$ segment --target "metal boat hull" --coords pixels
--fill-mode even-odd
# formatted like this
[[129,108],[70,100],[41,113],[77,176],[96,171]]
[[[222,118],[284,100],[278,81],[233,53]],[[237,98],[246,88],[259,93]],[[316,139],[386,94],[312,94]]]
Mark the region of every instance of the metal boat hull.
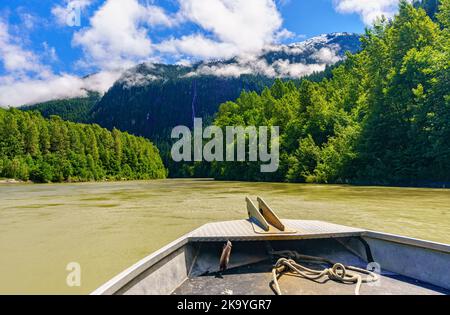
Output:
[[[284,235],[258,234],[251,222],[245,220],[208,224],[183,237],[144,259],[119,275],[91,294],[98,295],[164,295],[173,294],[192,295],[213,294],[266,295],[275,294],[270,285],[273,262],[271,251],[294,250],[304,255],[323,257],[347,265],[363,268],[380,266],[381,278],[377,283],[362,285],[361,294],[450,294],[450,246],[446,245],[316,221],[283,220],[283,224],[298,232]],[[330,281],[315,282],[296,277],[285,277],[279,281],[284,294],[354,294],[354,287]],[[227,272],[219,273],[220,258],[223,245],[228,241],[232,241],[233,247]]]

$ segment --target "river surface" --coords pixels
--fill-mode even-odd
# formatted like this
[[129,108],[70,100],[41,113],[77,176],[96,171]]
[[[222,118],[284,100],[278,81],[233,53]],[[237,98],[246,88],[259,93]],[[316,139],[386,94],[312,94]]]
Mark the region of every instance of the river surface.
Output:
[[[246,215],[244,198],[248,195],[263,197],[285,219],[324,220],[335,223],[398,234],[450,244],[450,190],[308,185],[226,182],[219,182],[203,180],[163,180],[161,181],[41,185],[24,184],[0,185],[0,293],[51,294],[86,294],[142,258],[197,227],[209,222],[243,219]],[[66,267],[71,261],[81,265],[81,286],[73,288],[66,285]]]

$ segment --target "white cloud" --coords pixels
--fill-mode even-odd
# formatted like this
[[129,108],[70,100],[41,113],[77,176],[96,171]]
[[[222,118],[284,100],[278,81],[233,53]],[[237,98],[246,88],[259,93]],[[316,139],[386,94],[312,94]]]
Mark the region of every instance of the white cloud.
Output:
[[51,100],[72,98],[79,97],[83,97],[87,96],[87,90],[94,91],[103,93],[107,91],[119,77],[121,73],[109,72],[102,72],[83,79],[69,74],[56,75],[52,75],[44,79],[38,79],[28,78],[19,80],[7,77],[0,78],[0,106],[10,106],[14,107],[24,105],[34,104]]
[[294,34],[282,28],[282,19],[273,0],[179,0],[180,10],[178,14],[183,21],[188,21],[196,24],[212,35],[208,37],[202,34],[193,34],[184,36],[180,38],[171,38],[155,46],[162,53],[174,53],[207,59],[218,58],[223,58],[250,53],[257,54],[266,46],[280,40],[294,36]]
[[180,38],[173,38],[166,40],[155,46],[158,51],[162,53],[181,56],[186,55],[203,59],[218,58],[229,58],[234,56],[239,53],[238,47],[230,43],[219,42],[208,38],[201,34],[196,34],[194,35],[183,36]]
[[315,72],[320,72],[325,70],[326,66],[325,64],[310,64],[296,63],[292,63],[288,60],[277,60],[273,65],[274,67],[280,75],[280,76],[285,77],[298,78],[306,76],[311,74]]
[[43,42],[42,45],[43,45],[44,53],[43,53],[46,58],[52,62],[55,62],[59,60],[55,47],[51,46],[46,42]]
[[214,33],[221,42],[230,43],[238,47],[243,51],[247,53],[252,52],[258,52],[264,48],[264,46],[272,42],[276,33],[282,25],[282,19],[278,11],[274,2],[270,0],[247,0],[243,1],[231,0],[184,0],[180,2],[182,14],[192,21],[196,23],[206,30]]
[[98,92],[103,93],[107,92],[112,85],[119,79],[122,74],[122,71],[102,71],[82,79],[83,81],[83,86],[79,89],[85,89]]
[[[282,77],[299,78],[318,72],[325,70],[326,66],[334,64],[344,59],[340,54],[342,48],[337,44],[330,44],[330,38],[326,35],[321,35],[300,43],[289,45],[273,45],[265,48],[260,55],[249,54],[240,56],[234,59],[233,63],[207,63],[200,66],[195,71],[188,74],[187,76],[210,75],[229,77],[237,77],[244,74],[257,74],[269,77]],[[279,52],[292,56],[299,56],[302,58],[295,58],[296,61],[291,61],[287,59],[279,59],[270,64],[265,59],[266,54],[278,53]],[[308,60],[313,63],[305,63],[304,60]]]
[[[84,58],[77,63],[83,67],[112,70],[128,68],[138,63],[151,61],[160,56],[170,55],[171,60],[202,59],[223,59],[250,53],[257,54],[268,45],[296,36],[291,32],[282,28],[282,19],[274,0],[178,0],[179,8],[177,13],[169,14],[160,7],[150,4],[145,5],[137,0],[106,0],[90,19],[90,25],[74,35],[73,45],[81,47],[84,52]],[[188,23],[193,23],[201,27],[197,32],[177,37],[168,38],[158,43],[153,43],[149,36],[149,31],[156,27],[168,28],[182,25]]]
[[136,0],[107,0],[95,13],[90,20],[90,26],[76,33],[73,39],[73,45],[82,47],[85,54],[84,64],[91,67],[110,70],[114,70],[128,68],[138,63],[151,60],[153,54],[152,43],[148,35],[149,27],[154,27],[159,25],[167,27],[176,24],[176,20],[171,18],[160,8],[152,5],[144,6]]
[[26,10],[26,9],[22,7],[17,9],[17,12],[20,18],[21,22],[21,27],[26,30],[31,30],[35,28],[36,26],[42,22],[41,18],[38,17],[31,13],[27,11]]
[[150,5],[146,7],[143,7],[145,18],[144,17],[145,23],[146,21],[149,26],[159,26],[172,27],[176,25],[180,22],[182,21],[177,17],[172,17],[168,15],[167,14],[163,9],[157,6],[154,6]]
[[276,60],[273,64],[269,64],[263,59],[257,59],[252,61],[235,63],[236,64],[226,64],[206,65],[202,66],[194,72],[187,75],[189,77],[200,75],[207,75],[227,77],[238,77],[247,74],[257,74],[269,77],[300,78],[311,74],[315,72],[319,72],[325,70],[327,64],[323,63],[312,64],[296,63],[292,63],[288,60]]
[[[90,26],[74,34],[73,45],[82,47],[85,53],[85,59],[79,64],[105,69],[127,68],[134,64],[147,61],[157,54],[168,54],[175,55],[182,59],[189,57],[205,59],[220,58],[227,58],[241,54],[258,53],[269,44],[290,38],[296,35],[282,28],[282,19],[273,0],[178,0],[179,10],[174,14],[168,14],[160,7],[149,4],[145,5],[136,0],[107,0],[90,19]],[[148,33],[151,29],[159,26],[167,28],[181,25],[185,23],[193,23],[199,26],[201,30],[196,33],[166,39],[159,43],[152,43]]]
[[[154,75],[154,74],[138,72],[136,68],[131,68],[123,73],[120,78],[119,81],[125,88],[129,88],[143,86],[147,85],[150,81],[154,81],[159,80],[164,78]],[[144,64],[143,66],[147,68],[147,70],[151,70],[155,68],[153,64]]]
[[[105,92],[119,77],[121,73],[104,71],[83,79],[69,74],[54,74],[49,67],[43,64],[38,56],[23,47],[19,44],[20,40],[12,36],[9,32],[9,28],[7,24],[0,20],[0,59],[4,67],[8,74],[0,77],[0,106],[18,106],[56,99],[86,96],[87,90]],[[43,43],[44,53],[50,58],[57,58],[55,49],[45,42]]]
[[202,75],[206,75],[228,77],[238,77],[247,74],[256,74],[268,77],[300,78],[314,73],[324,71],[327,65],[331,65],[343,59],[337,55],[337,51],[327,48],[323,48],[310,54],[309,58],[315,59],[317,63],[308,64],[300,62],[292,62],[287,59],[281,59],[270,64],[262,57],[248,56],[237,58],[236,62],[229,64],[225,63],[207,64],[202,65],[194,72],[189,73],[187,77]]
[[0,20],[0,58],[5,69],[11,74],[17,76],[23,76],[30,72],[45,75],[49,70],[39,62],[39,58],[35,54],[30,51],[24,50],[19,44],[20,40],[10,35],[8,25]]
[[248,74],[253,73],[253,69],[247,65],[235,64],[224,65],[223,63],[219,65],[206,65],[202,66],[195,72],[190,73],[185,77],[191,77],[201,75],[215,76],[226,77],[238,77],[244,74]]
[[332,47],[324,47],[313,54],[312,53],[312,58],[319,62],[319,63],[323,63],[329,65],[330,65],[334,64],[338,62],[342,59],[337,53],[337,48],[335,49],[330,48]]
[[29,79],[14,81],[7,83],[2,83],[0,87],[0,104],[3,106],[17,106],[36,103],[54,99],[82,96],[86,95],[86,91],[79,92],[82,85],[82,80],[76,77],[68,75],[61,75],[63,76],[52,77],[45,80],[41,79]]
[[382,16],[389,18],[391,18],[397,13],[398,9],[399,0],[333,0],[336,10],[341,13],[355,13],[359,14],[366,25],[370,25],[378,18]]
[[151,54],[151,42],[147,35],[147,30],[139,25],[143,17],[140,4],[135,0],[108,0],[95,14],[90,21],[91,26],[75,34],[73,41],[73,45],[82,47],[90,64],[97,66],[103,69],[115,69],[130,66],[139,60],[144,59]]
[[72,17],[71,15],[74,10],[80,10],[79,13],[84,9],[88,7],[92,4],[93,0],[64,0],[64,5],[57,5],[53,6],[51,12],[55,17],[58,24],[67,26],[67,24],[71,22],[69,21]]
[[276,33],[274,38],[276,42],[281,42],[285,40],[296,38],[304,38],[304,35],[297,35],[294,33],[286,29],[282,29]]

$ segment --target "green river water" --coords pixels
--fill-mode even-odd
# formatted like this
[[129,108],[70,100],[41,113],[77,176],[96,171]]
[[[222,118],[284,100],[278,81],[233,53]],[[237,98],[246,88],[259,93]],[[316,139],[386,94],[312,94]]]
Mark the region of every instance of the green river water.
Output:
[[[450,244],[450,190],[308,185],[229,182],[218,182],[203,180],[163,180],[161,181],[44,185],[20,184],[8,185],[0,183],[0,294],[11,293],[40,294],[86,294],[142,258],[195,228],[209,222],[243,219],[246,215],[244,198],[248,195],[263,197],[283,218],[290,219],[323,220],[335,223],[392,233]],[[71,288],[66,285],[66,265],[74,261],[81,265],[81,287]]]

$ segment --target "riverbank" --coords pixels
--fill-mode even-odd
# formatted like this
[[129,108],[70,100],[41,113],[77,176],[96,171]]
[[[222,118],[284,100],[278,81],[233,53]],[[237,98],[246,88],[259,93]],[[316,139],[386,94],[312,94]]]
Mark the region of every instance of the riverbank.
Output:
[[[314,185],[333,186],[338,185],[354,187],[372,187],[395,188],[402,188],[445,189],[450,190],[450,182],[427,182],[425,181],[417,182],[389,184],[383,183],[358,182],[336,183],[323,184],[317,183],[293,183],[273,182],[269,182],[247,181],[247,183],[285,184],[296,185]],[[2,178],[0,180],[0,184],[33,184],[38,185],[61,184],[72,184],[95,183],[111,183],[134,182],[146,182],[150,180],[122,179],[110,179],[87,181],[77,181],[75,180],[56,183],[52,182],[48,183],[35,182],[31,181],[25,181],[14,179],[8,179]],[[190,181],[204,181],[227,182],[242,182],[240,181],[232,181],[210,178],[169,178],[167,180]],[[150,181],[166,180],[166,179],[154,179]]]
[[39,182],[35,182],[30,180],[26,181],[15,179],[6,179],[2,178],[4,179],[0,179],[0,184],[16,184],[14,185],[21,184],[46,185],[54,185],[61,184],[59,185],[70,184],[78,184],[99,183],[111,183],[132,182],[143,182],[161,180],[165,180],[163,179],[141,180],[131,179],[120,179],[122,180],[114,179],[109,179],[93,181],[74,181],[52,182],[45,183]]
[[13,179],[8,179],[0,178],[0,184],[26,184],[33,183],[30,181],[25,181]]

